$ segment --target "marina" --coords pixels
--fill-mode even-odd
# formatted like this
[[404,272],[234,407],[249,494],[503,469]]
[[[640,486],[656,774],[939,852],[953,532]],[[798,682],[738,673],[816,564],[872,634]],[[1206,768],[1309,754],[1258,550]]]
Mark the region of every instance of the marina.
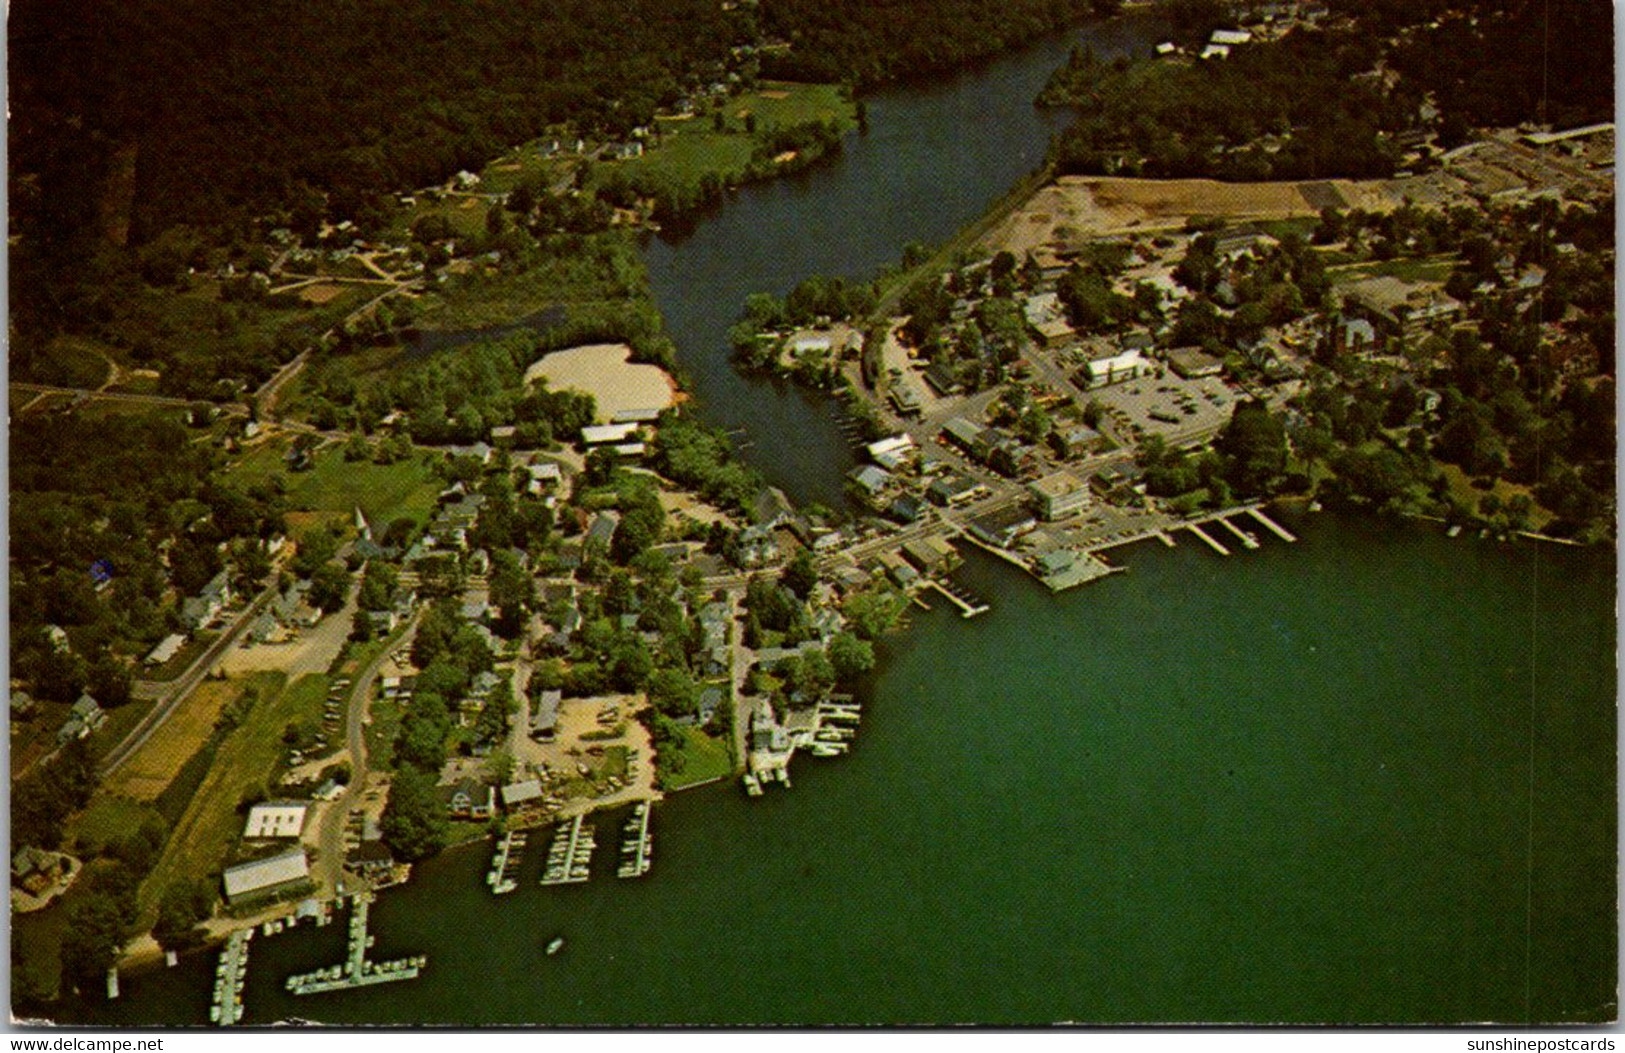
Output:
[[956,606],[964,618],[970,618],[988,612],[991,607],[960,586],[934,578],[929,584]]
[[1220,516],[1214,520],[1221,524],[1231,532],[1241,543],[1244,547],[1250,550],[1255,550],[1259,548],[1260,544],[1256,536],[1237,527],[1230,519]]
[[618,876],[622,878],[640,877],[647,873],[652,864],[652,845],[649,825],[652,808],[648,801],[640,801],[634,807],[633,813],[626,826],[626,839],[622,845]]
[[1221,556],[1230,556],[1229,550],[1209,534],[1197,523],[1187,523],[1187,528],[1196,536],[1202,540]]
[[221,1026],[231,1026],[241,1021],[244,1013],[242,991],[246,978],[248,959],[248,944],[254,934],[252,928],[233,931],[229,936],[216,968],[213,1001],[210,1011],[210,1021]]
[[527,842],[526,834],[521,831],[511,831],[501,840],[486,877],[487,884],[491,887],[493,894],[500,895],[512,892],[518,887],[516,876],[521,860],[522,851]]
[[428,958],[422,955],[376,963],[367,960],[366,953],[375,940],[367,931],[372,897],[368,891],[355,894],[349,925],[346,957],[344,962],[305,973],[289,976],[285,983],[286,990],[296,996],[315,994],[418,978]]
[[577,816],[573,819],[559,824],[549,850],[544,873],[540,883],[545,886],[581,883],[589,880],[591,854],[596,845],[593,825],[585,823],[585,816]]
[[1296,536],[1266,515],[1260,507],[1254,506],[1246,510],[1255,520],[1282,540],[1289,543],[1297,542]]

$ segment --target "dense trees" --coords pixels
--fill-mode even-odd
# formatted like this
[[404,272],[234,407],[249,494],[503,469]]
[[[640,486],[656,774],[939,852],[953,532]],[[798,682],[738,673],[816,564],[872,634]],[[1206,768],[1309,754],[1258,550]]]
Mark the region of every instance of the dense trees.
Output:
[[383,838],[397,858],[408,861],[421,859],[436,853],[445,845],[449,831],[443,808],[435,789],[435,776],[411,767],[405,767],[396,772],[391,784],[389,799],[380,821]]

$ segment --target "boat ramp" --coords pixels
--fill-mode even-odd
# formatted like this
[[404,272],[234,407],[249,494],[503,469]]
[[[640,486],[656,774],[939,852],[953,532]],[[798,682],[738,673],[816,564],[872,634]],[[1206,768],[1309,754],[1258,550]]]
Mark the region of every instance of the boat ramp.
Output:
[[625,827],[626,838],[622,845],[618,877],[623,878],[633,878],[645,875],[652,865],[652,846],[649,824],[652,808],[648,801],[640,801],[634,807],[632,815]]
[[526,834],[521,831],[511,831],[503,838],[499,845],[486,879],[494,894],[501,895],[514,891],[517,887],[516,875],[520,864],[522,851],[527,841]]
[[596,844],[593,827],[585,822],[585,816],[577,816],[572,820],[560,823],[550,846],[544,874],[540,883],[545,886],[587,882],[590,877],[590,858]]
[[210,1021],[221,1026],[231,1026],[241,1021],[244,1011],[242,992],[245,983],[248,960],[248,944],[253,935],[253,929],[237,929],[229,935],[217,966],[210,1016]]
[[370,892],[362,892],[355,895],[349,925],[346,960],[342,963],[311,972],[288,977],[285,988],[295,995],[306,995],[373,985],[416,978],[426,965],[426,956],[416,956],[378,963],[367,960],[366,953],[375,940],[367,932],[371,898]]

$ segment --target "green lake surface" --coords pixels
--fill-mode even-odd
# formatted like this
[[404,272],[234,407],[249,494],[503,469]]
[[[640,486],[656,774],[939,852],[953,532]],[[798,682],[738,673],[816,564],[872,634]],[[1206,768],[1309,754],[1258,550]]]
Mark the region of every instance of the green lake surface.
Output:
[[[280,990],[286,974],[338,960],[342,925],[254,940],[246,1002],[251,1023],[292,1016],[333,1023],[549,1024],[1536,1021],[1611,1019],[1615,986],[1615,690],[1612,553],[1442,537],[1433,529],[1322,515],[1286,519],[1302,538],[1223,559],[1190,540],[1171,551],[1153,543],[1119,554],[1130,572],[1054,597],[1001,565],[976,559],[958,577],[994,603],[991,614],[966,622],[940,605],[891,641],[882,672],[865,691],[864,724],[850,756],[796,762],[793,787],[748,800],[734,784],[679,794],[655,810],[655,869],[641,882],[612,879],[617,824],[604,819],[593,883],[559,890],[537,885],[543,844],[532,845],[519,891],[498,899],[483,884],[489,844],[452,851],[419,867],[409,885],[384,892],[374,909],[375,957],[427,952],[430,967],[419,981],[296,1000]],[[84,1007],[95,1020],[206,1021],[211,955],[127,980],[121,1001]],[[556,958],[542,952],[555,933],[568,941]]]

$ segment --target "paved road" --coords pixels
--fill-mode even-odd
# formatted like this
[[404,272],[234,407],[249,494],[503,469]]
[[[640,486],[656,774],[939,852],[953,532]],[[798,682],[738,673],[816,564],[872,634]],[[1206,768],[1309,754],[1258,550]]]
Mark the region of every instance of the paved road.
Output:
[[368,665],[358,672],[352,685],[347,708],[346,742],[352,770],[351,778],[343,794],[325,808],[319,828],[317,861],[314,870],[315,879],[324,890],[335,889],[346,859],[345,822],[365,789],[368,772],[365,736],[366,719],[372,690],[383,665],[394,651],[412,641],[421,613],[419,609],[400,633]]

